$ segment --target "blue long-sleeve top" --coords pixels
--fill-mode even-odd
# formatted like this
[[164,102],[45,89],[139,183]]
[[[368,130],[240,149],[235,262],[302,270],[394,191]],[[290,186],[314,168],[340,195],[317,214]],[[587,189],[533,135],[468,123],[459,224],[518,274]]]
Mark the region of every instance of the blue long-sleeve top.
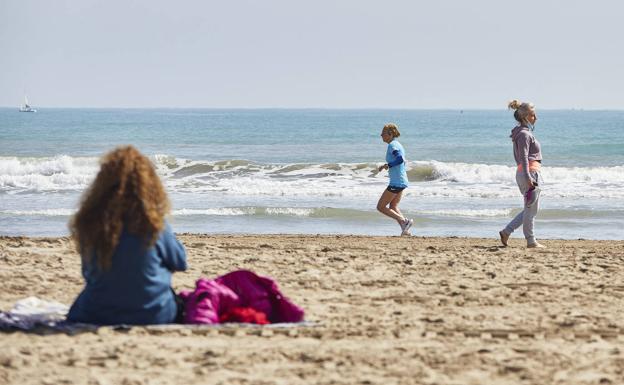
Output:
[[185,250],[167,224],[152,247],[146,248],[144,240],[124,230],[120,237],[119,243],[113,254],[111,268],[105,271],[99,270],[94,258],[90,262],[83,258],[82,273],[86,285],[71,307],[67,317],[68,321],[106,325],[115,324],[155,324],[170,323],[175,320],[177,309],[171,286],[172,273],[176,271],[184,271],[187,267]]
[[406,172],[405,152],[403,146],[395,139],[388,144],[386,155],[386,161],[389,167],[388,171],[389,175],[389,185],[394,187],[405,188],[409,186],[409,184]]

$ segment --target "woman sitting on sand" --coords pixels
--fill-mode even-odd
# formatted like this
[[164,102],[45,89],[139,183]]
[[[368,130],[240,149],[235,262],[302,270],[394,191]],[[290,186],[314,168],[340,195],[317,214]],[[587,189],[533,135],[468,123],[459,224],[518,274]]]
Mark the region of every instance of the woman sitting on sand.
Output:
[[507,246],[510,235],[522,225],[528,248],[543,248],[544,246],[538,243],[534,235],[534,219],[537,213],[539,205],[540,187],[542,180],[540,172],[542,157],[540,144],[534,136],[533,131],[537,119],[534,104],[526,102],[522,103],[517,100],[513,100],[508,104],[509,108],[515,110],[514,117],[519,124],[513,129],[510,136],[513,142],[513,153],[517,165],[516,180],[519,188],[524,197],[524,208],[499,234],[502,245]]
[[408,187],[408,180],[406,172],[405,152],[402,146],[397,139],[400,135],[397,125],[393,123],[388,123],[383,128],[381,134],[382,140],[388,144],[386,155],[386,163],[378,168],[380,172],[385,169],[389,171],[389,184],[377,203],[377,210],[385,215],[395,219],[400,226],[402,231],[401,235],[410,235],[409,230],[414,220],[405,218],[398,207],[404,189]]
[[158,324],[175,322],[178,312],[175,296],[171,288],[172,272],[187,270],[185,251],[164,219],[170,208],[168,198],[151,162],[132,146],[118,148],[103,157],[98,175],[83,197],[80,209],[70,223],[70,230],[82,259],[82,272],[86,285],[72,306],[67,317],[68,321],[99,324]]

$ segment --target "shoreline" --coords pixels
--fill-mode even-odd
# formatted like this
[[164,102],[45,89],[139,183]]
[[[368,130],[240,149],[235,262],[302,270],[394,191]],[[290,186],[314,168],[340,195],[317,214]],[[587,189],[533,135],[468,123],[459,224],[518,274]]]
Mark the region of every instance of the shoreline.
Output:
[[[408,240],[409,239],[434,240],[444,239],[455,240],[469,240],[498,241],[498,237],[478,237],[453,235],[451,236],[433,235],[435,236],[421,235],[404,236],[394,235],[377,235],[355,234],[349,234],[305,233],[212,233],[190,232],[173,232],[178,237],[206,237],[215,238],[224,237],[228,238],[235,237],[260,237],[277,238],[281,237],[290,238],[342,238],[385,239],[392,238]],[[54,240],[70,240],[70,235],[52,236],[9,235],[0,234],[0,241],[8,239]],[[624,243],[624,239],[601,239],[579,238],[572,239],[562,238],[538,238],[542,241],[547,242],[551,241],[556,242],[620,242]],[[509,240],[515,240],[519,242],[523,240],[522,235],[514,233]]]
[[[44,336],[20,332],[3,332],[0,341],[0,382],[9,384],[72,383],[189,383],[265,384],[352,383],[384,384],[431,383],[545,384],[624,383],[621,365],[624,360],[624,241],[582,240],[543,240],[547,250],[525,249],[523,238],[512,238],[506,249],[495,238],[417,237],[334,235],[192,234],[176,234],[187,250],[189,271],[174,274],[173,285],[176,290],[191,288],[199,277],[211,278],[238,269],[248,269],[275,279],[286,296],[304,308],[310,325],[290,330],[267,330],[234,325],[223,328],[135,327],[126,332],[105,328],[76,335],[54,334]],[[0,309],[7,311],[16,300],[29,296],[70,304],[81,289],[80,260],[69,237],[0,237]]]

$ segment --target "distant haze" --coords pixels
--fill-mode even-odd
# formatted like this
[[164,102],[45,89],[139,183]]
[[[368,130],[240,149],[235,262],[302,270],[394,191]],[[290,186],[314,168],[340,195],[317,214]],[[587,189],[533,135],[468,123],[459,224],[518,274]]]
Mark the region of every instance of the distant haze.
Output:
[[586,1],[573,0],[523,1],[480,0],[468,1],[371,1],[367,0],[263,1],[231,1],[0,0],[0,106],[18,107],[26,93],[34,107],[221,107],[420,108],[503,108],[510,98],[529,99],[542,108],[624,109],[624,22],[624,2],[614,0]]

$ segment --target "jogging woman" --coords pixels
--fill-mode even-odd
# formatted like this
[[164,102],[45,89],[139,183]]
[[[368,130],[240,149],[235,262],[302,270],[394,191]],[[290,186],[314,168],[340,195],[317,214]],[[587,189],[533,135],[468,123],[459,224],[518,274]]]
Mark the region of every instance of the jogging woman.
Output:
[[410,229],[413,224],[413,220],[405,217],[401,212],[398,206],[401,201],[403,190],[409,186],[406,171],[405,151],[403,147],[397,139],[400,135],[397,125],[393,123],[388,123],[382,128],[381,137],[384,142],[388,144],[386,155],[386,163],[378,168],[379,171],[388,170],[389,176],[389,185],[381,196],[377,204],[377,210],[389,217],[395,219],[401,228],[401,235],[410,235]]

